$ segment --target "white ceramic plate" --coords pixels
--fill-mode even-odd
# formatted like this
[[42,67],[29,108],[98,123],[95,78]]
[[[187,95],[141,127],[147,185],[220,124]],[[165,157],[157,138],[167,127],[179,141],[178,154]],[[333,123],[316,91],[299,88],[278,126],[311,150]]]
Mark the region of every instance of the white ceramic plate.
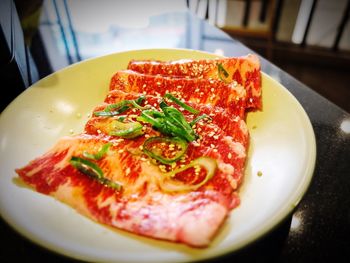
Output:
[[[15,229],[29,239],[46,248],[73,258],[92,261],[153,262],[180,262],[207,259],[237,250],[257,239],[269,231],[286,217],[300,201],[311,180],[315,163],[316,147],[313,130],[305,111],[293,96],[280,84],[264,73],[262,78],[264,111],[260,112],[250,113],[247,120],[251,136],[250,150],[245,179],[241,192],[241,205],[232,212],[210,247],[203,249],[194,249],[183,245],[141,237],[95,223],[77,213],[72,209],[48,196],[37,193],[16,183],[14,169],[23,166],[32,159],[42,154],[62,136],[81,132],[93,107],[102,102],[107,93],[109,81],[115,71],[126,68],[129,59],[160,59],[165,60],[187,58],[212,58],[216,55],[196,51],[175,49],[142,50],[118,53],[78,63],[55,73],[38,82],[15,99],[0,116],[0,168],[0,215]],[[261,170],[262,176],[256,175]]]

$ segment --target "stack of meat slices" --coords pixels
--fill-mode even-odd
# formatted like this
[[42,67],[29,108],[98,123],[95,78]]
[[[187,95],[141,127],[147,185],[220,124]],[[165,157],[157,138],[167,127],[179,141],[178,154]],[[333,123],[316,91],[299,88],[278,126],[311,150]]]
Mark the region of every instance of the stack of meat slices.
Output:
[[40,193],[50,195],[71,206],[84,215],[98,222],[140,235],[182,243],[197,247],[208,246],[229,213],[240,202],[237,191],[243,177],[249,140],[249,136],[245,121],[246,111],[261,110],[260,64],[255,54],[243,57],[206,60],[182,60],[166,62],[154,61],[130,61],[127,70],[119,71],[111,78],[110,90],[102,104],[96,107],[82,134],[63,138],[45,154],[35,159],[23,168],[16,170],[22,180]]

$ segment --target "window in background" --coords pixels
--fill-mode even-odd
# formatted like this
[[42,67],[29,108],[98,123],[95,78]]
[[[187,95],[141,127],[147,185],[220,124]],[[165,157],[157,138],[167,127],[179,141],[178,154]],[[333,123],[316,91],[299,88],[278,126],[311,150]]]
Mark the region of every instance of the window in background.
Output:
[[[82,60],[115,52],[135,49],[156,48],[179,48],[186,47],[188,43],[181,42],[180,40],[184,34],[188,34],[187,29],[188,24],[187,17],[180,13],[176,13],[176,11],[186,11],[187,9],[185,1],[158,0],[148,1],[137,1],[133,0],[125,1],[103,1],[103,5],[100,1],[74,0],[76,1],[58,0],[46,0],[44,2],[40,26],[40,31],[54,72],[68,65]],[[158,15],[165,12],[171,13],[171,15],[164,16]]]

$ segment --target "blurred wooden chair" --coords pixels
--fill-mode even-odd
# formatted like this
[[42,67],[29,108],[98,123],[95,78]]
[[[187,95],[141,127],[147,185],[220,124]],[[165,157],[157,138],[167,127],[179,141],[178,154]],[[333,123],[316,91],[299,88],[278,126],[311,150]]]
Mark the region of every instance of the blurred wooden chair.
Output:
[[264,41],[264,48],[266,48],[266,56],[271,58],[272,46],[272,42],[274,41],[275,31],[275,22],[279,1],[273,0],[189,0],[188,5],[189,9],[200,17],[207,20],[212,24],[220,28],[230,35],[236,38],[249,38]]

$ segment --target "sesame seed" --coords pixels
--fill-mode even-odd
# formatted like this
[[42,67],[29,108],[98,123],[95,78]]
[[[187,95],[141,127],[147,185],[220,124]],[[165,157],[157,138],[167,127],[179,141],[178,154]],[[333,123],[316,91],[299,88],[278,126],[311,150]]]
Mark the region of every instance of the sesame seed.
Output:
[[125,172],[126,175],[129,175],[131,171],[130,167],[128,167]]
[[232,154],[230,153],[229,152],[227,156],[229,160],[230,159],[232,158]]
[[166,172],[167,170],[166,171],[166,166],[164,165],[160,165],[158,166],[159,168],[162,172]]
[[199,173],[201,169],[202,168],[198,165],[196,165],[194,166],[195,172],[195,173]]
[[212,137],[215,139],[216,141],[219,137],[219,135],[216,135]]
[[125,150],[121,149],[117,152],[119,153],[123,153],[124,151]]

